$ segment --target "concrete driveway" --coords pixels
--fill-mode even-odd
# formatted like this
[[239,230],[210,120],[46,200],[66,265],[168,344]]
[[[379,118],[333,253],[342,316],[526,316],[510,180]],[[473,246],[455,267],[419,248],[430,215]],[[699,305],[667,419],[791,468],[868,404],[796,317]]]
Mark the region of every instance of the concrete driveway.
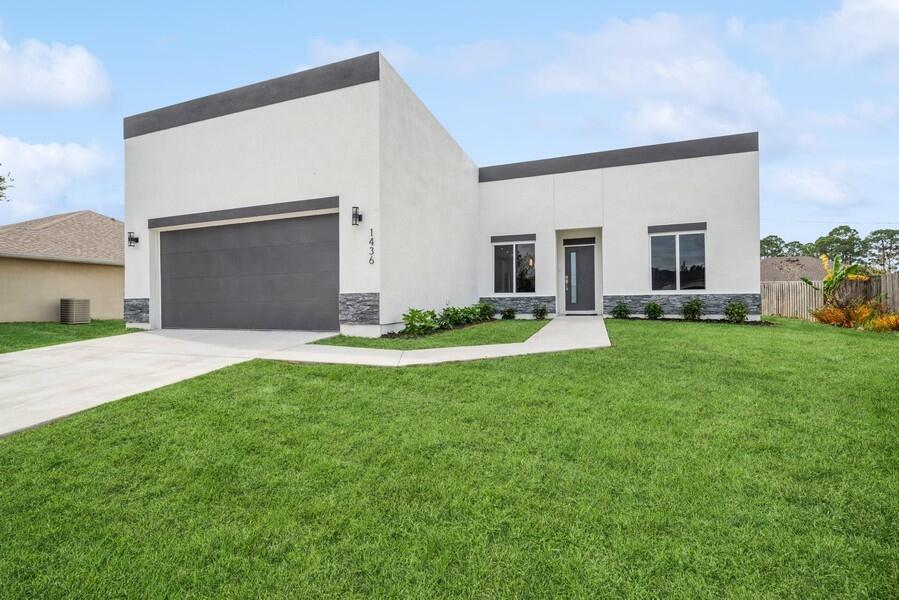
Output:
[[5,354],[0,354],[0,436],[134,394],[150,390],[254,358],[290,350],[335,333],[276,331],[159,330],[83,341]]
[[387,367],[400,367],[606,347],[611,345],[602,317],[558,316],[524,342],[402,351],[398,350],[316,345],[308,343],[335,334],[327,332],[219,330],[158,330],[72,343],[0,355],[0,436],[78,412],[114,400],[167,385],[250,359],[259,358],[297,362],[347,364]]

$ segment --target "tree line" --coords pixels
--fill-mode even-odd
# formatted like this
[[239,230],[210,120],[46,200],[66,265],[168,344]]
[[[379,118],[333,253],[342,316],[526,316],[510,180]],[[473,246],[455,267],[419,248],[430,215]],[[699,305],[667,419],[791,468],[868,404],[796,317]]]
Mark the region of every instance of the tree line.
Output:
[[787,256],[818,256],[825,254],[832,258],[839,256],[844,264],[856,264],[864,266],[873,272],[892,272],[899,269],[899,229],[882,229],[874,230],[864,238],[859,235],[858,231],[848,225],[842,225],[832,229],[829,233],[818,238],[814,242],[806,243],[795,241],[786,242],[780,237],[772,234],[760,240],[761,257]]

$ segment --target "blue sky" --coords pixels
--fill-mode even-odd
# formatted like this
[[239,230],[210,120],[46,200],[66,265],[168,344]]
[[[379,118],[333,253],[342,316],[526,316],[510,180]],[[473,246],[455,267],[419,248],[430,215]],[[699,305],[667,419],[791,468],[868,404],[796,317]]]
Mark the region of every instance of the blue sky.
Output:
[[8,2],[0,11],[0,161],[16,180],[9,203],[0,204],[0,223],[85,208],[122,218],[123,206],[121,121],[124,116],[374,50],[381,50],[476,162],[485,165],[713,135],[759,130],[761,142],[762,231],[808,242],[840,223],[850,223],[862,233],[899,224],[899,0],[848,0],[841,2],[762,2],[748,3],[692,2],[442,3],[400,2],[378,6],[372,3],[219,2],[202,6],[179,2],[130,3]]

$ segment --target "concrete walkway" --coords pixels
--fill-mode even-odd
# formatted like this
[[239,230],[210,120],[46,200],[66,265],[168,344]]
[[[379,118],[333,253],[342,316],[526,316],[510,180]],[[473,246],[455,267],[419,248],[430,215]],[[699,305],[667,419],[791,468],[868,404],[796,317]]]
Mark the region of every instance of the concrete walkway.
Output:
[[610,343],[602,319],[597,317],[560,317],[553,320],[527,341],[519,343],[404,351],[309,345],[313,341],[335,334],[327,332],[247,331],[219,330],[158,330],[70,343],[0,355],[0,436],[78,412],[114,400],[167,385],[237,363],[256,358],[312,363],[331,363],[394,367],[491,358],[586,348],[608,347]]

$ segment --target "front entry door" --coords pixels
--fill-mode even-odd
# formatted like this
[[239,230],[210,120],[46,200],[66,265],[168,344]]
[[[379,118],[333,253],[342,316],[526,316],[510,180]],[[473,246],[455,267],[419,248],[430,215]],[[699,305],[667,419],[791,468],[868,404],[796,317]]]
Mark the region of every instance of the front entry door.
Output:
[[595,304],[594,246],[565,246],[565,283],[566,311],[595,311]]

